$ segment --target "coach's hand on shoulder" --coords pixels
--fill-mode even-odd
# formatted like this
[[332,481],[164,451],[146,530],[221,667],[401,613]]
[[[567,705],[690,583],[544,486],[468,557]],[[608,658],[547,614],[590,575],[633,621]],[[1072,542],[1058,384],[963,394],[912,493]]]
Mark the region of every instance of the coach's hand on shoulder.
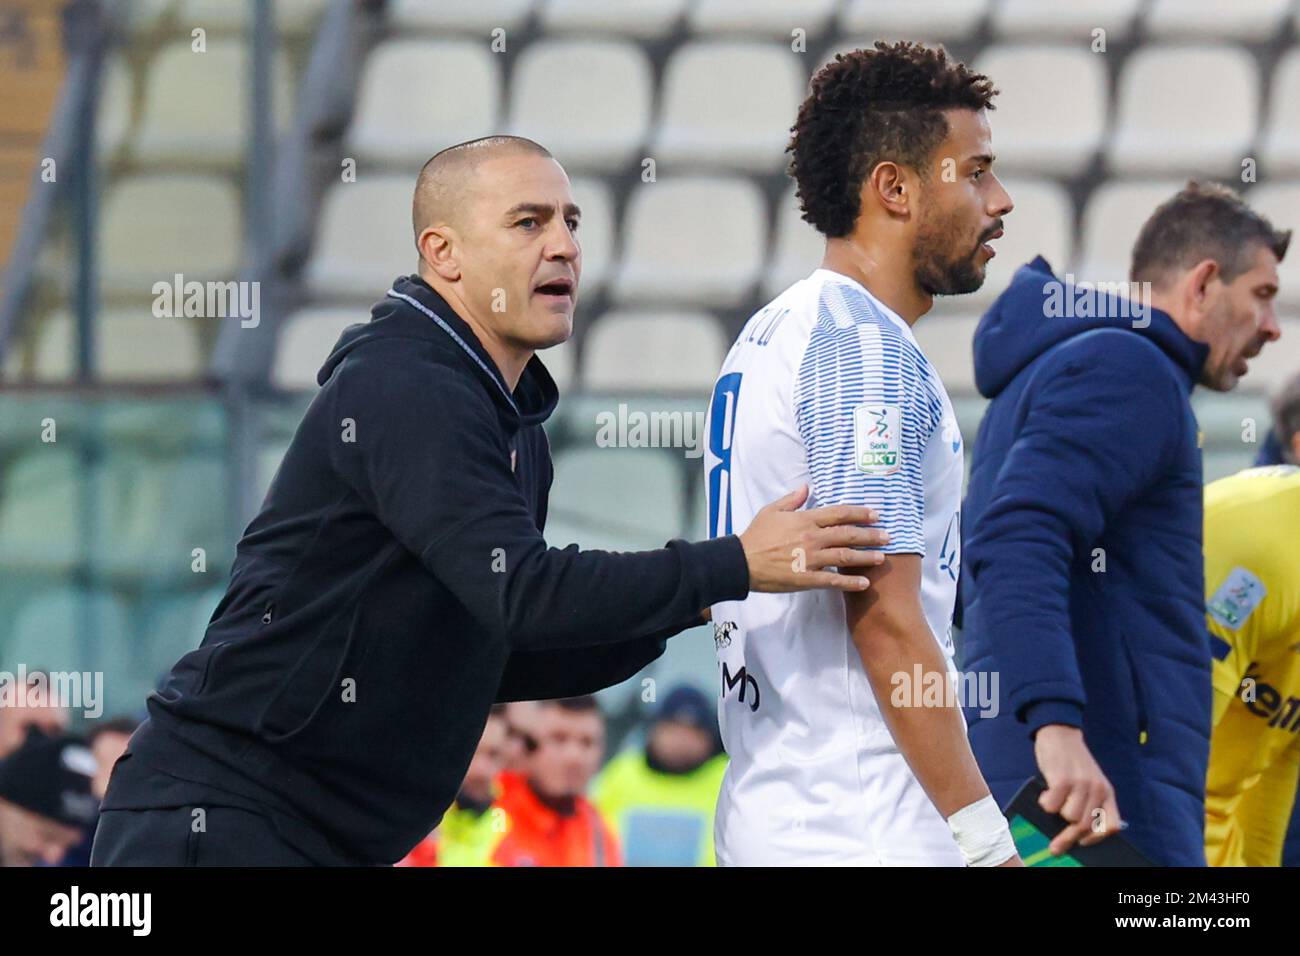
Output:
[[824,570],[838,567],[842,572],[877,566],[885,560],[882,552],[857,549],[883,546],[888,543],[888,533],[882,529],[862,527],[878,521],[878,516],[871,508],[855,506],[835,506],[799,511],[810,493],[806,485],[759,510],[740,538],[749,567],[751,592],[788,592],[820,588],[834,588],[846,591],[862,591],[870,585],[866,576]]
[[1047,786],[1039,799],[1040,806],[1047,812],[1060,815],[1070,824],[1050,842],[1049,851],[1058,855],[1068,851],[1076,842],[1088,847],[1123,828],[1114,789],[1086,745],[1081,729],[1063,724],[1049,724],[1039,728],[1034,737],[1035,758]]

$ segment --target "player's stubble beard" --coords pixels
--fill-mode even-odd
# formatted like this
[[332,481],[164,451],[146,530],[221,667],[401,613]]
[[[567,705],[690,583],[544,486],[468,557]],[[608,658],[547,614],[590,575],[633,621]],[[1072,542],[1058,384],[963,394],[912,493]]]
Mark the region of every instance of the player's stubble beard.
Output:
[[924,206],[913,250],[915,280],[919,289],[932,296],[968,294],[978,290],[985,280],[985,264],[979,261],[980,244],[1002,227],[1000,221],[973,242],[954,249],[953,236],[965,233],[956,213],[946,215],[924,211]]

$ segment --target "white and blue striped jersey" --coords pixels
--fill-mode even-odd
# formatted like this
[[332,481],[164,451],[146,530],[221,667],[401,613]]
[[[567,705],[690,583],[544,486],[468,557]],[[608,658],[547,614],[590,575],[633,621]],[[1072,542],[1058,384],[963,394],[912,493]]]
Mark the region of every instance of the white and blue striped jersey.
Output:
[[[710,536],[743,532],[759,508],[806,482],[810,487],[809,508],[837,504],[869,505],[877,510],[892,542],[883,550],[923,556],[921,600],[927,623],[952,664],[951,620],[960,560],[960,507],[963,472],[962,442],[947,393],[905,322],[854,279],[820,268],[785,291],[748,321],[724,362],[710,404],[704,462]],[[929,802],[894,744],[849,633],[842,593],[824,590],[790,594],[758,594],[712,607],[720,677],[719,721],[730,762],[720,795],[715,828],[718,861],[724,864],[962,864],[947,824]]]

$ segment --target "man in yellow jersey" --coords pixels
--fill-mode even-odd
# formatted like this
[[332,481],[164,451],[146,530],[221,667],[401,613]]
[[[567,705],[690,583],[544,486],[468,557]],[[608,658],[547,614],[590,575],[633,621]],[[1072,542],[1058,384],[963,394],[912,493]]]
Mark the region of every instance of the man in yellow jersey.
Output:
[[1213,655],[1214,718],[1206,797],[1206,853],[1209,866],[1279,866],[1300,776],[1300,560],[1295,549],[1300,538],[1300,466],[1285,464],[1249,469],[1208,485],[1205,502],[1205,537],[1207,617]]

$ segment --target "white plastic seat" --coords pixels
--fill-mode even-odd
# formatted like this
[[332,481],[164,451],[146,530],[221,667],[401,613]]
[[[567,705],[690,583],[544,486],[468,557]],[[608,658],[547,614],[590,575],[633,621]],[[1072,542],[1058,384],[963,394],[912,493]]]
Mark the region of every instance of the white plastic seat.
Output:
[[658,306],[669,304],[691,304],[707,306],[735,306],[744,301],[758,278],[766,247],[766,208],[757,186],[742,178],[695,177],[644,184],[633,190],[623,222],[624,235],[620,261],[613,280],[613,294],[620,303],[642,302]]
[[388,9],[389,22],[400,31],[464,31],[484,35],[498,27],[507,31],[507,45],[510,32],[523,24],[534,6],[535,0],[475,0],[471,2],[431,2],[427,0],[389,0]]
[[[573,542],[582,546],[618,550],[636,550],[659,547],[678,534],[685,519],[681,473],[682,449],[645,447],[581,447],[559,451],[554,458],[555,475],[550,495],[545,539],[550,547],[564,547]],[[629,411],[651,411],[637,402]]]
[[1078,279],[1096,282],[1128,282],[1132,250],[1142,226],[1159,205],[1170,199],[1187,184],[1185,179],[1113,181],[1104,183],[1091,194],[1082,212],[1080,234],[1080,247],[1073,270]]
[[1044,256],[1054,269],[1063,270],[1068,263],[1072,249],[1074,233],[1074,212],[1071,200],[1063,187],[1050,180],[1023,180],[1009,178],[1003,181],[1016,207],[1004,220],[1004,235],[991,243],[997,255],[987,263],[984,284],[975,293],[950,300],[954,308],[969,309],[971,304],[981,306],[991,301],[1007,287],[1016,269],[1040,255]]
[[225,178],[179,174],[129,176],[110,185],[103,203],[98,237],[102,288],[105,296],[152,300],[154,283],[171,281],[178,272],[187,280],[212,281],[232,278],[238,268],[242,225],[239,196]]
[[579,288],[579,303],[602,289],[608,279],[610,266],[613,259],[616,227],[612,200],[609,189],[601,179],[576,177],[570,180],[572,195],[581,212],[581,220],[577,234],[582,251],[582,271]]
[[608,0],[544,0],[539,12],[541,25],[547,32],[569,36],[594,33],[617,33],[644,38],[654,38],[666,36],[680,20],[687,7],[687,0],[639,0],[635,3],[613,3]]
[[661,167],[694,163],[723,165],[755,172],[778,172],[784,165],[790,125],[797,112],[804,87],[803,65],[799,56],[783,45],[736,41],[703,41],[686,44],[673,55],[665,70],[660,118],[651,151]]
[[[1281,310],[1300,311],[1300,241],[1295,238],[1300,231],[1300,181],[1270,182],[1256,186],[1247,193],[1246,198],[1251,207],[1266,217],[1276,228],[1293,229],[1293,235],[1286,257],[1278,266],[1279,289],[1277,300]],[[1293,365],[1300,371],[1300,337],[1288,342],[1284,340],[1272,346],[1289,352],[1293,357]]]
[[575,360],[575,350],[572,337],[565,342],[540,351],[536,353],[556,384],[562,400],[569,391],[576,377]]
[[805,36],[821,34],[829,23],[836,7],[836,0],[696,0],[689,10],[687,20],[690,31],[701,34],[757,34],[791,40],[793,30],[798,29],[805,31]]
[[[188,39],[168,44],[149,63],[139,131],[131,146],[132,158],[139,163],[185,166],[236,166],[244,160],[252,127],[249,117],[250,59],[246,43],[233,39],[208,40],[206,52],[194,52]],[[292,98],[288,69],[283,54],[277,51],[272,65],[272,106],[277,128],[283,128]]]
[[949,393],[975,392],[973,357],[973,337],[981,316],[965,314],[924,316],[912,328],[913,334],[926,357],[934,368]]
[[[223,32],[241,32],[247,29],[253,20],[251,4],[226,0],[183,0],[179,7],[180,20],[186,24]],[[310,31],[328,6],[329,0],[275,0],[272,4],[273,21],[277,32],[282,35],[300,35]]]
[[289,317],[279,335],[276,345],[276,353],[271,372],[271,381],[276,387],[288,390],[314,391],[317,387],[317,373],[345,328],[351,325],[368,322],[369,317],[364,309],[319,307],[300,310]]
[[1208,175],[1238,173],[1242,157],[1247,156],[1258,124],[1258,77],[1255,62],[1247,51],[1229,45],[1143,47],[1134,53],[1126,65],[1119,80],[1117,129],[1107,157],[1108,167],[1117,172],[1143,174],[1181,172]]
[[644,51],[632,43],[608,40],[545,40],[530,46],[520,55],[511,83],[509,131],[535,140],[550,150],[567,169],[587,168],[607,171],[628,163],[644,145],[649,124],[654,90],[653,72]]
[[974,63],[974,69],[991,77],[1000,92],[994,100],[995,109],[989,116],[998,169],[1029,170],[1067,178],[1077,175],[1087,166],[1100,144],[1106,127],[1108,100],[1106,68],[1101,58],[1085,49],[1061,45],[1001,45],[989,47]]
[[727,350],[727,344],[719,323],[708,313],[616,312],[602,315],[591,328],[584,343],[583,382],[586,389],[597,390],[709,392]]
[[411,222],[412,182],[410,176],[379,176],[362,177],[351,183],[335,183],[324,199],[313,252],[304,272],[307,285],[317,298],[370,303],[382,296],[396,277],[414,272],[418,263]]
[[1282,29],[1293,0],[1241,0],[1227,4],[1221,0],[1151,0],[1144,23],[1148,36],[1162,40],[1172,38],[1191,38],[1213,40],[1231,39],[1246,42],[1259,42],[1269,39]]
[[358,159],[403,166],[420,165],[441,148],[496,132],[501,94],[501,69],[486,43],[475,40],[447,40],[399,39],[386,42],[372,51],[362,74],[354,119],[348,137],[348,147]]
[[[139,309],[101,312],[95,324],[97,376],[105,382],[170,382],[196,380],[203,371],[203,354],[199,329],[195,319],[183,317],[154,317],[147,306]],[[66,381],[76,376],[74,317],[65,310],[48,317],[40,327],[36,345],[34,377],[43,381]]]
[[1279,61],[1274,72],[1270,93],[1270,107],[1267,120],[1261,134],[1260,158],[1264,169],[1271,176],[1282,174],[1294,175],[1300,173],[1300,82],[1300,48],[1291,48]]
[[928,41],[962,38],[976,31],[988,10],[988,0],[849,0],[840,17],[841,32],[885,39],[912,39]]
[[807,276],[820,265],[825,251],[825,238],[813,226],[802,219],[794,184],[791,184],[783,195],[777,211],[772,256],[763,270],[762,293],[764,298],[771,299],[795,282]]
[[131,68],[118,52],[110,55],[104,64],[101,79],[102,89],[96,127],[97,146],[101,156],[114,156],[121,148],[127,137],[133,119],[133,94]]
[[1090,42],[1093,30],[1100,28],[1106,30],[1108,41],[1122,40],[1131,35],[1135,18],[1144,0],[1090,0],[1086,3],[1045,3],[1041,0],[1000,0],[992,9],[990,23],[994,34],[1000,38],[1065,39]]

